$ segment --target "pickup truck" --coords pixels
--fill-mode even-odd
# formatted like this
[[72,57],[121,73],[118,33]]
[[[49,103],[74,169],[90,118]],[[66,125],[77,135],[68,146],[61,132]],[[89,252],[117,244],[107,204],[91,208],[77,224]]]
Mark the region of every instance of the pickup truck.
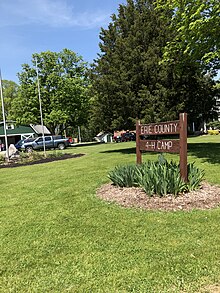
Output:
[[[39,137],[35,138],[30,138],[25,140],[21,140],[14,146],[19,150],[29,152],[36,150],[44,149],[43,137]],[[69,147],[69,139],[63,137],[59,135],[57,136],[45,136],[45,147],[46,149],[57,148],[61,150],[65,149],[68,145]]]

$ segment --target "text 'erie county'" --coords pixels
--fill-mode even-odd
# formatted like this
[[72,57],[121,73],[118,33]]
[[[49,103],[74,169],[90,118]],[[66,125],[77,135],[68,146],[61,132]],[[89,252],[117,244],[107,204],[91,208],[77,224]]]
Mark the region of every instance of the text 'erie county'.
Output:
[[140,134],[142,135],[165,134],[178,134],[179,132],[179,125],[178,120],[177,122],[163,123],[159,124],[155,124],[141,125],[140,128]]

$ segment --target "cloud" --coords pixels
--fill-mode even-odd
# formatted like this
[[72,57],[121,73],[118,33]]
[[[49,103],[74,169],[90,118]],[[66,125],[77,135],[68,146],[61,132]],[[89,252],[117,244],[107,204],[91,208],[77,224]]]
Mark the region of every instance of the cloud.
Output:
[[103,26],[109,22],[109,17],[111,13],[109,12],[99,10],[93,11],[87,11],[77,12],[72,5],[68,4],[68,2],[64,0],[9,0],[5,1],[1,1],[0,4],[1,17],[0,18],[0,27],[18,25],[45,25],[51,27],[74,27],[91,28]]

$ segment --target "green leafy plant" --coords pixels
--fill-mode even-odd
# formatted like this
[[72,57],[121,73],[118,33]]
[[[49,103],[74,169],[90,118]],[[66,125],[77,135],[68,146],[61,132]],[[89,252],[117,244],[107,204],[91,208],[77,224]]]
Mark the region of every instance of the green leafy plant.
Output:
[[220,121],[213,121],[211,122],[210,122],[206,125],[209,127],[210,127],[215,130],[216,128],[217,130],[220,129]]
[[188,164],[188,181],[187,186],[189,191],[197,189],[200,187],[201,182],[204,177],[204,170],[202,170],[196,167],[194,163],[190,164]]
[[110,172],[108,176],[115,185],[122,187],[127,187],[138,186],[138,178],[139,172],[137,171],[138,167],[139,166],[133,165],[126,165],[124,166],[116,166],[114,170]]
[[5,159],[3,155],[0,155],[0,164],[4,163],[5,161]]
[[115,185],[122,187],[128,187],[137,186],[142,187],[145,192],[150,196],[156,194],[162,196],[169,194],[177,195],[181,192],[185,192],[199,188],[205,172],[195,167],[194,163],[192,164],[188,164],[188,182],[184,182],[181,177],[180,174],[179,164],[173,161],[169,162],[160,154],[157,161],[147,161],[146,163],[139,165],[134,165],[117,166],[114,170],[110,172],[108,176]]
[[[40,161],[47,159],[54,159],[63,157],[66,154],[60,151],[55,151],[52,153],[47,153],[46,159],[43,152],[34,151],[30,153],[22,152],[20,152],[18,158],[11,158],[9,163],[14,164],[14,163],[19,164],[25,164]],[[0,155],[0,165],[4,164],[6,161],[4,156],[2,155]]]

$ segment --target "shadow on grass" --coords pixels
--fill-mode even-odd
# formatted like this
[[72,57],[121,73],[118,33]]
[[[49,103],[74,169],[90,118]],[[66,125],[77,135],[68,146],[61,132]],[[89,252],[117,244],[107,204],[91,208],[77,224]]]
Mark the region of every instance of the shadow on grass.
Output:
[[135,154],[136,152],[136,148],[134,147],[130,148],[123,149],[125,148],[119,149],[104,151],[100,152],[102,153],[115,153],[130,154]]
[[[131,148],[123,149],[110,150],[106,151],[102,151],[101,153],[114,153],[129,154],[136,154],[136,148],[134,147]],[[145,152],[145,154],[147,153],[149,157],[150,156],[153,155],[158,154],[159,156],[159,152],[157,153],[158,152]]]
[[[220,143],[188,143],[188,155],[191,155],[196,157],[202,159],[207,162],[213,164],[220,164]],[[104,151],[101,153],[115,153],[129,154],[133,154],[137,153],[135,147],[132,147],[132,148],[112,150]],[[152,155],[156,153],[148,152],[149,155]]]
[[202,159],[207,162],[213,164],[220,164],[220,143],[188,143],[188,154],[196,157]]

